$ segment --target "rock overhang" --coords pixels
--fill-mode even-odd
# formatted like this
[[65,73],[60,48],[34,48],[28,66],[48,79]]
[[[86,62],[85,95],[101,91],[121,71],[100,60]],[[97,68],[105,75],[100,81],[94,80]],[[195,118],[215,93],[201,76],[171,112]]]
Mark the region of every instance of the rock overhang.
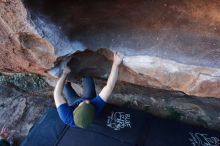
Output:
[[[195,0],[193,1],[159,1],[155,2],[142,0],[138,1],[130,0],[126,2],[122,0],[104,2],[100,1],[73,1],[69,0],[61,1],[56,0],[54,1],[49,0],[41,1],[36,0],[32,1],[26,0],[27,8],[31,11],[37,30],[55,46],[58,55],[62,55],[78,50],[90,49],[95,50],[101,48],[108,48],[121,51],[126,55],[145,55],[158,57],[173,60],[177,62],[186,64],[210,67],[219,67],[220,63],[219,57],[220,53],[219,46],[219,32],[218,28],[220,21],[218,15],[220,3],[215,1],[215,3],[204,0],[199,2]],[[205,9],[211,11],[202,11]],[[60,53],[65,50],[65,53]]]
[[[216,1],[212,3],[205,0],[199,2],[195,0],[191,1],[134,1],[130,0],[126,2],[122,0],[104,2],[100,1],[72,1],[68,0],[62,1],[54,0],[56,1],[47,0],[43,1],[31,0],[23,0],[29,14],[27,18],[32,22],[31,25],[37,32],[37,40],[41,45],[36,44],[32,46],[23,43],[23,39],[19,40],[23,49],[27,54],[31,54],[27,62],[32,68],[32,72],[49,76],[48,71],[52,74],[60,74],[64,65],[71,57],[73,63],[69,65],[74,68],[76,64],[73,60],[79,56],[85,56],[78,58],[78,65],[83,64],[78,72],[83,74],[86,72],[97,75],[97,77],[106,78],[110,70],[112,51],[119,51],[125,54],[124,64],[121,68],[121,72],[120,80],[144,86],[149,86],[157,88],[172,90],[179,90],[191,95],[204,96],[220,97],[219,91],[217,90],[220,85],[219,77],[220,53],[219,32],[218,28],[220,20],[218,16],[220,3]],[[42,50],[42,43],[48,47],[50,51]],[[91,64],[97,58],[95,66]],[[103,65],[102,70],[97,68]],[[84,51],[87,49],[94,51]],[[25,70],[28,71],[28,66]]]

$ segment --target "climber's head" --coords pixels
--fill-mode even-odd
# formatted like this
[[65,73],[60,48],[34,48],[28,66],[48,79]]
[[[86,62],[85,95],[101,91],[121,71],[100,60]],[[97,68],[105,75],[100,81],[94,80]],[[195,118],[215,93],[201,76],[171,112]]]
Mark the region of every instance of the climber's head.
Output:
[[81,128],[87,128],[92,122],[94,118],[95,113],[95,109],[93,105],[91,104],[89,100],[84,100],[86,101],[81,102],[78,106],[73,112],[73,116],[76,126],[80,127]]

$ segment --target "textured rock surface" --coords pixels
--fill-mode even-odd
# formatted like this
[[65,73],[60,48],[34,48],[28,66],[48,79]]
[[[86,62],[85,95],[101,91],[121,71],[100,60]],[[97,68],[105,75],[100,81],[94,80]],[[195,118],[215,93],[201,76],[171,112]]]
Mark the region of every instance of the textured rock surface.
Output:
[[[106,48],[123,52],[126,56],[124,62],[126,67],[122,68],[121,80],[139,85],[171,90],[179,90],[191,95],[215,97],[220,97],[220,92],[218,88],[220,84],[219,74],[220,56],[220,37],[219,32],[220,20],[219,13],[220,1],[212,0],[161,1],[139,0],[141,1],[126,0],[128,1],[120,0],[104,2],[98,1],[75,1],[67,0],[63,1],[55,0],[47,0],[43,1],[31,0],[24,0],[24,4],[28,8],[29,16],[27,15],[27,11],[20,0],[4,0],[0,2],[0,47],[1,51],[0,56],[0,70],[6,72],[30,72],[48,76],[47,71],[50,70],[50,73],[58,72],[58,74],[63,70],[58,68],[63,65],[64,60],[77,51],[84,51],[85,49],[96,50],[102,48]],[[94,66],[89,70],[94,70],[99,77],[107,76],[106,72],[97,68],[101,66]],[[104,68],[109,70],[110,66],[104,63],[105,57],[100,57],[104,60],[99,60]],[[87,71],[85,64],[84,68],[77,66],[81,73]],[[79,63],[89,57],[87,55],[81,55],[87,58],[80,58]],[[111,53],[102,52],[110,59]],[[91,57],[90,60],[95,59]]]
[[[98,1],[72,1],[68,0],[62,1],[57,0],[53,1],[49,0],[42,1],[32,0],[33,1],[26,0],[25,3],[31,14],[36,29],[42,36],[46,38],[55,46],[56,55],[61,56],[70,55],[78,50],[82,51],[88,48],[91,50],[96,50],[100,48],[109,48],[115,51],[116,50],[123,52],[126,56],[124,62],[127,69],[125,67],[121,76],[121,80],[140,85],[172,90],[179,90],[191,95],[216,97],[220,97],[220,92],[218,88],[220,84],[219,67],[220,51],[219,36],[220,16],[218,18],[220,2],[213,0],[209,1],[205,0],[200,1],[196,0],[178,1],[147,1],[143,0],[137,1],[130,0],[126,1],[120,0],[104,2]],[[100,77],[107,75],[102,68],[109,68],[109,65],[105,64],[105,58],[101,57],[97,62],[99,65],[94,66],[91,62],[95,62],[92,56],[81,55],[77,64],[84,64],[84,66],[77,65],[77,69],[82,73],[89,70],[93,70]],[[49,73],[59,72],[63,69],[56,68]],[[111,53],[105,53],[106,56],[111,56]],[[81,61],[89,63],[80,63]]]
[[[201,67],[197,66],[181,64],[176,62],[155,57],[145,56],[126,56],[120,69],[119,74],[119,80],[146,87],[151,87],[169,90],[183,91],[190,95],[220,97],[220,92],[218,89],[220,86],[220,69],[216,68]],[[87,75],[86,74],[107,79],[110,72],[111,66],[111,61],[109,61],[112,53],[106,50],[102,49],[95,53],[91,51],[86,51],[83,53],[76,53],[73,57],[69,64],[72,69],[72,79],[77,76]]]
[[117,85],[111,98],[111,102],[115,104],[122,105],[127,107],[140,109],[148,112],[160,117],[170,118],[186,122],[191,124],[200,125],[214,129],[220,130],[219,123],[220,125],[220,117],[219,112],[220,108],[219,106],[220,100],[216,98],[205,98],[207,97],[202,98],[191,96],[189,96],[181,92],[172,92],[165,90],[161,90],[149,88],[128,84],[121,83]]
[[52,98],[53,89],[46,84],[43,79],[34,75],[30,75],[16,74],[12,76],[1,75],[0,76],[0,129],[4,125],[10,128],[11,134],[15,141],[15,145],[19,145],[21,141],[28,133],[30,129],[33,125],[39,118],[49,107],[53,107],[54,105]]
[[0,3],[0,51],[1,49],[0,58],[0,71],[9,72],[32,72],[40,74],[45,74],[45,70],[52,68],[56,57],[54,55],[53,46],[49,43],[41,38],[34,29],[29,23],[27,19],[27,13],[25,8],[20,0],[1,0]]
[[148,0],[127,0],[101,1],[97,0],[93,1],[77,1],[67,0],[63,1],[57,0],[46,0],[42,1],[34,0],[27,0],[25,1],[30,11],[34,22],[39,33],[50,40],[56,48],[56,52],[59,56],[71,52],[68,49],[72,48],[72,51],[81,50],[87,48],[91,49],[108,48],[121,51],[127,55],[145,55],[159,57],[173,60],[177,62],[186,64],[213,67],[219,67],[220,63],[220,48],[219,37],[220,19],[219,15],[220,11],[220,1],[214,0],[160,0],[156,1]]
[[[135,81],[131,82],[133,83],[146,86],[150,86],[158,88],[170,90],[183,91],[190,95],[203,96],[220,97],[220,91],[218,90],[220,86],[220,68],[211,68],[198,66],[188,65],[177,63],[173,61],[147,56],[131,56],[125,58],[124,63],[128,67],[132,69],[137,74],[137,78],[140,78],[141,82]],[[126,77],[121,76],[125,82],[126,81]]]
[[[68,78],[74,80],[83,75],[89,74],[98,78],[107,79],[111,65],[112,51],[107,50],[120,51],[125,54],[124,64],[120,69],[120,74],[119,78],[122,82],[118,84],[111,99],[111,103],[127,106],[144,110],[159,116],[172,118],[194,124],[220,130],[219,99],[213,98],[188,96],[180,92],[174,92],[169,90],[179,90],[191,95],[203,96],[220,97],[220,56],[220,30],[220,1],[214,0],[183,0],[177,1],[171,0],[167,1],[135,0],[96,1],[48,0],[41,1],[37,0],[23,0],[27,7],[27,11],[20,0],[0,0],[0,72],[30,72],[48,76],[47,70],[52,74],[60,74],[67,60],[71,59],[69,65],[72,69],[72,73]],[[42,79],[37,76],[18,74],[10,77],[0,74],[0,128],[4,123],[11,128],[15,137],[19,141],[26,135],[33,124],[47,108],[54,105],[52,98],[52,90]],[[97,81],[98,93],[104,84],[102,81]],[[78,51],[84,51],[86,48],[97,52],[96,53],[88,51],[75,53]],[[77,85],[78,91],[81,88]],[[97,50],[102,48],[108,49]]]

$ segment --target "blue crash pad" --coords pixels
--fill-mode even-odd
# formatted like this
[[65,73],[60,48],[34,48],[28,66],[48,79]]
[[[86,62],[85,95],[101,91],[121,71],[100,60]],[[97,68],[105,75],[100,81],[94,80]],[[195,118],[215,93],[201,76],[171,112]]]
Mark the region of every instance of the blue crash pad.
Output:
[[127,109],[115,106],[109,105],[104,109],[104,110],[99,117],[97,117],[92,125],[86,129],[73,128],[69,128],[62,138],[57,144],[59,146],[95,146],[135,146],[140,145],[140,143],[144,137],[143,137],[145,132],[147,131],[148,125],[147,123],[150,123],[151,116],[144,113],[143,112],[131,109]]
[[172,120],[164,119],[154,118],[151,123],[152,123],[149,129],[148,134],[148,135],[145,140],[145,145],[143,146],[219,146],[220,144],[220,132],[215,131],[206,129],[202,127],[194,126],[180,122],[179,122]]
[[194,126],[173,120],[163,119],[157,118],[150,115],[144,112],[136,110],[118,107],[112,105],[108,105],[103,111],[87,129],[73,128],[64,125],[60,119],[55,108],[49,109],[39,122],[37,122],[21,145],[24,146],[51,146],[55,145],[60,146],[220,146],[220,132],[215,131],[206,129],[202,127]]
[[54,108],[50,108],[33,127],[30,131],[28,135],[22,143],[21,146],[54,146],[54,145],[59,138],[63,133],[67,127],[60,119],[58,115],[57,110]]

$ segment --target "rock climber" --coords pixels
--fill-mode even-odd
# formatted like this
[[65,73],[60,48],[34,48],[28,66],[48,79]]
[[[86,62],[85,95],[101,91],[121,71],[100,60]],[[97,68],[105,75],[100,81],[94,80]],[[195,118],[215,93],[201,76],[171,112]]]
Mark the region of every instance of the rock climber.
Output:
[[[114,55],[113,62],[110,74],[106,84],[99,94],[100,95],[96,95],[95,86],[93,78],[87,76],[82,79],[83,90],[83,94],[81,98],[77,93],[76,93],[72,87],[70,82],[66,82],[66,78],[69,73],[71,72],[70,68],[66,66],[63,72],[56,85],[54,92],[54,98],[58,113],[60,118],[63,122],[71,127],[75,127],[76,126],[82,128],[87,128],[92,122],[95,116],[99,114],[105,106],[115,86],[118,76],[119,66],[121,63],[123,59],[123,55],[117,52]],[[69,104],[68,106],[67,102],[68,100]],[[62,90],[64,95],[63,97],[62,92]]]

